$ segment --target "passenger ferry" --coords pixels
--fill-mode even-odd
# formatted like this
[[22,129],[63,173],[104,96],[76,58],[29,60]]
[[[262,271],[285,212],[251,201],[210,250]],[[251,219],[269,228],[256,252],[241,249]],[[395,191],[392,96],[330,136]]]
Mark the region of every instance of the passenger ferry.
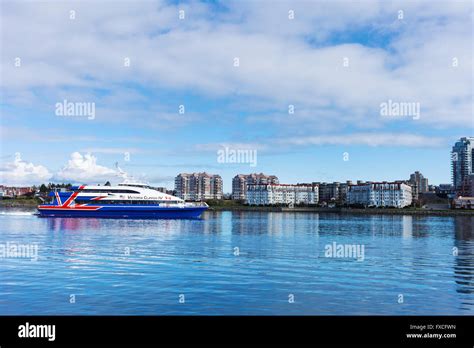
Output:
[[51,203],[37,206],[38,215],[44,217],[93,217],[116,218],[164,218],[168,219],[187,218],[198,218],[209,207],[205,202],[188,203],[177,197],[156,190],[146,184],[138,183],[122,183],[117,186],[103,185],[92,186],[88,185],[76,186],[65,192],[50,192],[49,196],[53,198]]

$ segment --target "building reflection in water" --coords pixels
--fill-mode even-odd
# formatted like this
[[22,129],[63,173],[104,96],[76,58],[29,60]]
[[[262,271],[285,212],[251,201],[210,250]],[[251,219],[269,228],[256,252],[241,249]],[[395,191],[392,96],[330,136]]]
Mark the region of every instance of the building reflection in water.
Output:
[[407,240],[408,240],[412,239],[413,235],[413,216],[409,215],[405,215],[403,216],[402,217],[402,237]]
[[232,233],[242,235],[248,234],[253,235],[265,234],[272,235],[291,235],[297,233],[309,233],[319,235],[319,214],[274,212],[269,212],[259,211],[255,212],[241,211],[234,211],[232,214]]
[[[231,242],[233,247],[239,247],[241,251],[241,256],[253,259],[263,259],[273,257],[281,257],[285,254],[292,254],[297,259],[302,255],[307,255],[304,257],[318,257],[319,245],[319,214],[315,213],[295,213],[254,211],[232,211],[232,237]],[[306,250],[306,254],[302,254],[298,248],[288,247],[293,245],[294,241],[303,238],[307,238],[310,236],[308,249]],[[247,239],[252,241],[252,243],[246,243]],[[268,236],[271,238],[258,238],[260,237]]]
[[205,219],[110,219],[88,218],[44,218],[49,231],[47,244],[53,246],[58,254],[62,254],[69,257],[65,262],[79,262],[84,259],[84,255],[93,255],[98,248],[97,243],[100,242],[100,247],[110,253],[107,257],[121,257],[125,248],[132,248],[145,242],[147,247],[139,246],[144,250],[153,243],[167,243],[179,239],[185,234],[197,234],[201,235],[221,233],[224,229],[225,219],[220,219],[215,216]]
[[474,293],[474,216],[455,216],[455,238],[453,251],[454,255],[457,251],[457,256],[455,254],[454,270],[454,276],[457,287],[456,291],[466,297],[462,297],[461,309],[470,310],[474,307],[474,297],[472,296]]

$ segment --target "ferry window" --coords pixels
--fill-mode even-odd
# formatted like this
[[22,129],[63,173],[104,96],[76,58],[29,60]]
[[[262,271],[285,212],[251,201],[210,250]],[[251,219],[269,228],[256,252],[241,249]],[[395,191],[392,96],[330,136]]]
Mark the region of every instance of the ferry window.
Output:
[[132,193],[136,194],[140,192],[138,192],[133,190],[122,190],[104,189],[84,189],[80,192],[89,193],[108,193],[123,194]]

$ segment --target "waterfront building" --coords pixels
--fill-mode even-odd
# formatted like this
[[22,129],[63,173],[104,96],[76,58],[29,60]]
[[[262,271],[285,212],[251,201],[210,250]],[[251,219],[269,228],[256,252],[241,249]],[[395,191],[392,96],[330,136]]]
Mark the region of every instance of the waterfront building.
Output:
[[369,207],[394,207],[401,208],[408,206],[412,203],[412,191],[411,186],[400,182],[379,182],[375,183],[369,183],[357,185],[350,185],[347,195],[347,203],[350,205],[361,205]]
[[340,183],[338,182],[329,183],[323,182],[313,182],[313,185],[318,186],[319,190],[319,202],[325,202],[327,203],[337,201],[339,198],[339,193]]
[[262,173],[258,174],[256,173],[246,175],[244,174],[239,174],[234,177],[232,181],[232,199],[237,200],[246,200],[247,189],[248,185],[265,184],[279,184],[279,179],[274,175],[266,175]]
[[420,192],[421,193],[425,193],[429,191],[428,179],[423,176],[419,171],[415,171],[414,173],[410,175],[410,180],[409,178],[408,183],[412,188],[413,198],[414,200],[418,200]]
[[398,183],[402,183],[411,187],[412,197],[412,201],[414,202],[418,202],[419,200],[419,188],[418,184],[414,181],[406,180],[396,180],[393,182]]
[[179,174],[175,179],[175,188],[176,196],[185,200],[196,201],[211,199],[222,199],[223,195],[223,185],[222,178],[218,175],[210,174],[203,172],[205,173],[194,173],[190,174],[184,173]]
[[3,192],[2,197],[14,197],[26,195],[34,193],[34,191],[33,187],[20,187],[10,186],[0,185],[0,192]]
[[461,197],[461,196],[454,199],[453,206],[456,209],[474,209],[474,197]]
[[474,137],[463,137],[453,146],[451,155],[452,175],[452,181],[455,191],[459,195],[466,177],[474,173],[474,163],[473,159],[474,151]]
[[250,205],[278,205],[305,204],[305,205],[318,203],[318,189],[317,185],[307,184],[252,184],[247,186],[247,194],[246,203]]
[[455,194],[455,190],[453,185],[451,184],[441,184],[435,187],[435,192],[438,196],[442,197],[453,198],[453,197]]
[[347,183],[341,183],[339,187],[338,198],[338,203],[342,204],[346,204],[347,202],[347,194],[350,186],[353,185],[352,181],[349,180],[345,182]]
[[311,184],[318,186],[319,197],[318,201],[321,202],[331,203],[332,202],[340,204],[345,204],[347,199],[346,199],[349,186],[352,185],[352,181],[349,180],[344,183],[336,182],[330,183],[322,182],[314,182]]
[[176,196],[184,200],[190,200],[190,193],[189,182],[190,176],[191,174],[182,173],[175,177],[175,186]]
[[474,174],[470,174],[464,178],[463,182],[459,191],[459,194],[464,197],[474,197]]

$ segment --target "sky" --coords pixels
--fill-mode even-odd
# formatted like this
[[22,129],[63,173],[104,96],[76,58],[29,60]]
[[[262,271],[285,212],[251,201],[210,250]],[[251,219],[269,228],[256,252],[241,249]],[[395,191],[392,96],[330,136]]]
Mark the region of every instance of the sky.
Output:
[[[433,184],[450,183],[450,150],[460,136],[474,136],[473,89],[473,10],[471,1],[266,1],[262,0],[242,1],[20,1],[1,0],[1,46],[0,185],[31,185],[45,182],[100,183],[109,180],[116,184],[122,180],[117,173],[116,163],[128,177],[157,186],[173,187],[174,177],[181,172],[205,172],[222,175],[225,192],[230,192],[233,175],[260,172],[278,176],[281,183],[358,180],[378,181],[407,179],[417,169]],[[219,151],[240,153],[242,157],[219,159]]]

